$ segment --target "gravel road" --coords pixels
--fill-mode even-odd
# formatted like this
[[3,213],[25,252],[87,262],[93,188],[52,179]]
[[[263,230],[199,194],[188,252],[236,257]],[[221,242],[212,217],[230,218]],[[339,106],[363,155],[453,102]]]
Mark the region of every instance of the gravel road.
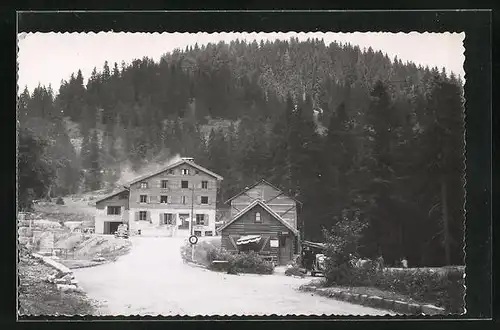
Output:
[[282,274],[270,275],[231,275],[210,271],[183,263],[179,251],[185,239],[175,238],[161,238],[131,237],[133,246],[131,252],[112,263],[90,268],[76,269],[74,273],[79,282],[90,298],[99,303],[98,315],[162,315],[166,316],[181,315],[289,315],[293,314],[298,315],[384,315],[390,312],[352,304],[297,291],[298,286],[310,280],[289,277]]

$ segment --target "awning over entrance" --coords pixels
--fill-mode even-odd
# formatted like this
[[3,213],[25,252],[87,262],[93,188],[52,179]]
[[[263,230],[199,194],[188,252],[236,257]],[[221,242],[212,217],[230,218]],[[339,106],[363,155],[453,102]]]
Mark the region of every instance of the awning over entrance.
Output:
[[259,235],[246,235],[248,236],[244,236],[238,239],[236,243],[238,245],[243,245],[251,243],[257,243],[261,240],[261,236]]

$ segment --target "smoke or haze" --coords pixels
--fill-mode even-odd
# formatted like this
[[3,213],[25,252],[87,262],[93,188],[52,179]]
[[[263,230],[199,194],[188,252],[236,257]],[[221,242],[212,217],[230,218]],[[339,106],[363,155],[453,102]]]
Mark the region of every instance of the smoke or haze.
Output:
[[123,167],[120,176],[119,180],[117,182],[118,185],[123,185],[140,177],[160,170],[170,165],[178,162],[182,160],[181,156],[177,153],[175,156],[169,157],[166,161],[162,161],[158,158],[152,161],[148,164],[137,171],[133,171],[129,163]]

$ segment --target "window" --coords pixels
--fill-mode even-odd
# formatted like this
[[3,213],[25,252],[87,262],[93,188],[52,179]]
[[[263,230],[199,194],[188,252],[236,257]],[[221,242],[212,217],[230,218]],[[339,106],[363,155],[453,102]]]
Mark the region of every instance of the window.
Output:
[[201,196],[201,204],[208,204],[208,197],[206,196]]
[[168,196],[164,195],[161,195],[160,198],[160,203],[168,203]]
[[182,169],[182,175],[189,175],[189,169]]
[[147,211],[139,211],[139,220],[143,221],[147,220]]
[[205,231],[205,236],[213,236],[213,232],[211,231]]
[[208,189],[208,181],[202,181],[202,189]]
[[205,215],[203,214],[196,214],[196,225],[204,225],[205,223]]
[[257,223],[261,223],[261,215],[258,211],[255,215],[255,222]]
[[194,235],[200,237],[201,237],[201,231],[194,231]]
[[186,204],[186,196],[182,196],[182,204]]
[[140,185],[141,189],[147,189],[148,187],[148,183],[146,182],[141,182]]
[[140,203],[147,203],[147,195],[140,195]]
[[173,223],[173,214],[169,213],[165,213],[164,216],[164,221],[163,223],[167,225],[172,225]]
[[119,206],[108,206],[107,209],[107,214],[110,215],[120,215],[121,211],[121,207]]
[[164,189],[168,188],[168,180],[161,180],[161,188]]
[[184,188],[188,188],[188,181],[183,180],[182,182],[181,180],[181,187]]

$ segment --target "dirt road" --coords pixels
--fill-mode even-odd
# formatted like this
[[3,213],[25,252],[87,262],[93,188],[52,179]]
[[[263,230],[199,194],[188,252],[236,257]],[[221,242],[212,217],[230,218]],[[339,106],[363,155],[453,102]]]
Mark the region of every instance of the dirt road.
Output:
[[95,267],[75,270],[75,276],[90,298],[100,302],[99,315],[162,315],[166,316],[181,315],[266,315],[275,314],[279,315],[296,314],[319,315],[323,314],[352,315],[383,315],[387,312],[296,291],[297,286],[309,280],[279,275],[231,275],[209,271],[183,263],[179,251],[184,239],[176,238],[160,238],[132,237],[133,248],[130,253],[120,258],[117,262]]

